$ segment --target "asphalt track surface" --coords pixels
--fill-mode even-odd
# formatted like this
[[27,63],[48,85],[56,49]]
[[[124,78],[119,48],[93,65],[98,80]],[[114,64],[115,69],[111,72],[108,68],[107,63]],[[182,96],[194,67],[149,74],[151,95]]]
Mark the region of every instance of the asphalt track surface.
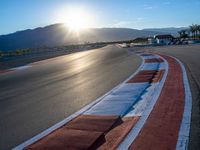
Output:
[[0,149],[5,150],[10,149],[39,133],[77,111],[92,101],[101,96],[126,79],[138,68],[141,63],[141,59],[137,56],[131,53],[126,49],[117,48],[119,47],[112,45],[99,49],[71,54],[30,65],[32,66],[23,70],[19,70],[0,75]]
[[165,54],[173,56],[179,59],[184,65],[186,69],[190,84],[190,86],[192,94],[192,116],[190,132],[190,137],[189,148],[190,150],[199,149],[200,147],[200,45],[198,44],[194,45],[171,46],[159,47],[154,47],[142,49],[144,50],[156,52]]

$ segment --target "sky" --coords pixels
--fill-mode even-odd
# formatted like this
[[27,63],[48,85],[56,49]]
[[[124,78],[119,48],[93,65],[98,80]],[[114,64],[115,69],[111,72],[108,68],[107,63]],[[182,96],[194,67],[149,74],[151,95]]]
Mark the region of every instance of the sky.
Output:
[[75,10],[80,8],[84,10],[91,16],[92,20],[89,27],[94,27],[98,28],[105,27],[119,27],[139,29],[148,28],[178,27],[184,27],[188,26],[192,24],[200,24],[200,0],[0,0],[0,34],[6,34],[21,30],[30,29],[46,26],[52,24],[59,23],[63,21],[61,18],[66,15],[64,10],[73,9]]

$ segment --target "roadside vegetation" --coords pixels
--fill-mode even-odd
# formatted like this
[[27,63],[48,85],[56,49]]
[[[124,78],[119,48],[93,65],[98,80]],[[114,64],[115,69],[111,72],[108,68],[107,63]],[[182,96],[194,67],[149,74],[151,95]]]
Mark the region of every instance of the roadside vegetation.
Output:
[[68,54],[85,50],[88,50],[98,48],[105,46],[109,44],[122,43],[145,43],[147,42],[147,38],[135,38],[137,39],[122,41],[104,42],[91,43],[87,42],[86,42],[83,44],[70,45],[55,47],[49,47],[45,46],[37,48],[33,48],[21,49],[12,50],[4,51],[0,50],[0,59],[6,58],[11,58],[23,56],[34,56],[39,55],[37,56],[45,55],[52,56],[57,55]]
[[29,57],[35,56],[33,57],[42,56],[57,56],[59,55],[72,53],[85,50],[87,49],[87,50],[91,49],[98,48],[105,46],[107,44],[102,42],[103,43],[88,43],[73,45],[69,45],[57,47],[49,47],[45,46],[36,48],[18,49],[14,50],[8,50],[6,51],[0,50],[0,59],[4,59],[5,58],[6,60],[10,58],[16,58],[26,56],[31,56]]
[[186,29],[182,30],[178,32],[181,39],[182,37],[184,39],[189,38],[193,40],[200,40],[200,25],[196,24],[193,24]]
[[19,49],[15,50],[5,51],[0,51],[0,58],[7,57],[19,56],[26,55],[30,54],[31,50],[29,49]]

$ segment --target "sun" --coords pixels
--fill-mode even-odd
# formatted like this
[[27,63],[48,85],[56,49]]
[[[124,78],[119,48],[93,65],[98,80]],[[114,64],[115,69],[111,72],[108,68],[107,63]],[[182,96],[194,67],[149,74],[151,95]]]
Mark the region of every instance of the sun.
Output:
[[70,30],[78,32],[79,31],[83,29],[88,28],[91,26],[92,22],[91,16],[88,12],[83,9],[79,8],[70,8],[72,9],[68,9],[64,11],[59,15],[63,16],[61,18],[61,22],[63,22]]

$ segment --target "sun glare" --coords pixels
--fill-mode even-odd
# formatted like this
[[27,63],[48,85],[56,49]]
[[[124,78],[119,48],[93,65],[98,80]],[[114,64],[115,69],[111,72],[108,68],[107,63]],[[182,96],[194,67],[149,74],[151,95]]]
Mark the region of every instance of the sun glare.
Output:
[[85,28],[89,28],[91,25],[92,21],[91,17],[89,13],[82,9],[78,8],[77,9],[73,8],[74,9],[69,9],[61,12],[61,22],[63,22],[70,30],[75,31],[76,31],[76,32],[81,30]]

